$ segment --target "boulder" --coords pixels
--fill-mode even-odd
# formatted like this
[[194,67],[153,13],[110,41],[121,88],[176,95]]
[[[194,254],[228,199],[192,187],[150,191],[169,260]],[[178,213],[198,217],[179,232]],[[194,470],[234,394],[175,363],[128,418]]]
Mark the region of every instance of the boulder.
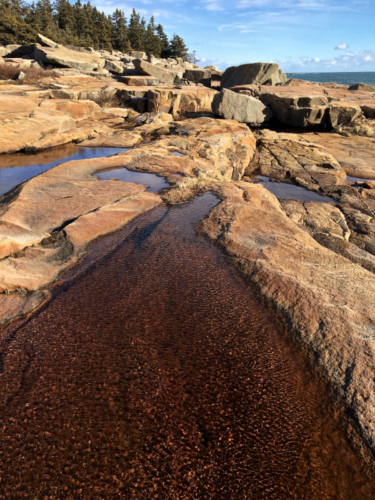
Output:
[[226,69],[222,77],[221,86],[223,88],[229,88],[237,85],[252,84],[274,85],[286,83],[287,79],[286,75],[280,70],[278,64],[272,63],[253,63],[249,64],[242,64],[244,65],[230,67]]
[[190,70],[185,70],[183,77],[184,78],[195,83],[201,82],[203,80],[207,80],[211,78],[211,71],[209,70],[199,69],[188,69]]
[[27,55],[32,55],[34,51],[34,47],[33,45],[27,46],[29,45],[22,45],[12,44],[6,46],[7,54],[8,56],[13,57],[19,57]]
[[375,85],[370,85],[362,83],[358,83],[349,87],[349,90],[357,90],[364,91],[375,92]]
[[362,111],[360,107],[356,105],[350,103],[342,102],[338,102],[330,105],[327,109],[327,113],[328,125],[333,128],[344,125],[350,124],[362,115]]
[[40,34],[38,34],[35,41],[44,47],[57,48],[61,46],[59,44]]
[[270,107],[274,116],[282,123],[291,127],[300,128],[315,126],[321,126],[323,122],[324,116],[328,103],[327,97],[323,96],[301,96],[297,95],[293,96],[286,96],[275,93],[262,93],[259,97],[262,102]]
[[8,53],[8,49],[4,48],[6,47],[0,46],[0,57],[6,57],[4,56],[8,55],[9,51]]
[[224,118],[237,120],[239,122],[257,126],[269,121],[272,117],[272,111],[259,100],[249,96],[233,92],[227,89],[221,89],[220,98],[215,99],[213,109],[215,113]]
[[107,70],[112,73],[119,74],[123,74],[124,72],[124,67],[119,62],[111,61],[107,59],[105,59],[105,64],[104,68]]
[[121,59],[120,60],[126,64],[131,64],[134,59],[135,58],[129,55],[125,54],[121,57]]
[[147,60],[147,54],[145,52],[141,51],[132,51],[131,50],[130,55],[132,58],[133,59],[138,59]]
[[133,62],[136,69],[143,74],[153,77],[157,79],[162,83],[173,84],[177,76],[182,79],[183,73],[181,72],[174,72],[170,70],[167,70],[158,66],[155,66],[145,61],[140,59],[133,60]]
[[362,105],[361,108],[363,113],[366,118],[371,119],[375,119],[375,102],[374,104],[366,105]]
[[60,67],[66,67],[86,71],[93,71],[99,68],[104,68],[105,63],[105,59],[89,53],[79,52],[62,47],[57,48],[43,47],[37,44],[34,50],[34,58],[38,61]]
[[123,76],[119,78],[119,80],[127,85],[132,86],[156,86],[160,83],[158,79],[152,77],[146,76]]

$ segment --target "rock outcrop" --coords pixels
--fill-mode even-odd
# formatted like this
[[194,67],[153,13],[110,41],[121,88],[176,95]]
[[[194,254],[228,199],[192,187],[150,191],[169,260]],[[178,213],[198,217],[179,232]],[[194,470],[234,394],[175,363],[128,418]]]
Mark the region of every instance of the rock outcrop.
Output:
[[62,47],[52,48],[43,46],[36,44],[34,51],[34,59],[46,64],[50,64],[54,66],[70,68],[87,71],[92,71],[105,67],[105,59],[88,53],[79,52]]
[[254,282],[263,297],[282,315],[301,341],[313,355],[316,362],[329,380],[341,401],[349,408],[362,437],[373,450],[375,443],[374,411],[375,407],[373,328],[375,321],[375,278],[371,272],[323,247],[305,231],[288,218],[275,197],[261,186],[244,183],[225,185],[219,193],[224,202],[212,210],[202,225],[202,230],[228,253],[244,275]]
[[274,63],[251,63],[227,68],[222,76],[221,83],[221,88],[230,88],[238,85],[251,84],[276,85],[286,83],[287,79],[286,75],[280,70],[278,65]]
[[296,184],[314,191],[318,191],[322,188],[326,189],[346,183],[346,176],[336,159],[321,146],[307,141],[302,137],[294,134],[278,133],[267,130],[257,132],[257,154],[247,170],[247,174],[257,173],[274,179],[292,181]]

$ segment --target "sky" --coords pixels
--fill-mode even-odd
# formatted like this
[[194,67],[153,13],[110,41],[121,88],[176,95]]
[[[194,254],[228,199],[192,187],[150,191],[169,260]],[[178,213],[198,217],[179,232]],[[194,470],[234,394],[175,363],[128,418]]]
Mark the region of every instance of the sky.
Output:
[[252,62],[276,62],[284,72],[292,72],[375,71],[375,0],[139,0],[135,3],[118,0],[92,0],[92,4],[108,14],[117,8],[123,9],[129,17],[132,6],[148,19],[153,14],[157,22],[163,25],[168,36],[172,36],[174,32],[182,36],[191,52],[195,50],[202,66],[213,64],[223,70],[229,66]]

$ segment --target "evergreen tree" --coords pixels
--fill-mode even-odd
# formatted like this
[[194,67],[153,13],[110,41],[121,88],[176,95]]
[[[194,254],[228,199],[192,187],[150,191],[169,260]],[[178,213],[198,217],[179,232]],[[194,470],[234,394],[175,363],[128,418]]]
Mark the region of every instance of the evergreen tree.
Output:
[[113,48],[119,51],[124,52],[130,52],[130,44],[128,34],[127,20],[126,19],[123,11],[116,9],[116,10],[111,17],[112,29],[112,42]]
[[156,25],[156,32],[160,41],[161,47],[161,54],[160,54],[162,58],[169,58],[170,56],[170,50],[168,38],[164,32],[163,28],[161,24]]
[[156,33],[155,23],[154,21],[154,17],[152,16],[146,30],[144,48],[148,56],[152,55],[156,57],[160,57],[161,51],[161,43],[160,39]]
[[169,45],[170,55],[170,57],[175,58],[179,57],[184,59],[185,60],[187,59],[188,55],[188,49],[183,40],[183,39],[176,34],[174,34],[172,39]]
[[132,50],[142,50],[142,37],[141,32],[140,15],[133,9],[130,19],[128,31],[129,33],[129,39]]
[[34,43],[37,32],[35,28],[26,22],[24,18],[29,14],[29,10],[20,0],[0,0],[0,44],[5,45],[17,43],[24,44]]
[[6,45],[14,43],[25,44],[35,43],[35,37],[38,32],[59,43],[67,45],[86,46],[92,46],[97,49],[116,50],[127,52],[132,49],[146,52],[157,57],[181,57],[186,58],[188,50],[183,40],[178,35],[174,35],[170,44],[161,24],[156,25],[152,16],[148,24],[133,8],[128,25],[123,11],[119,9],[115,10],[112,16],[107,16],[91,5],[89,1],[85,3],[79,0],[73,5],[67,0],[54,0],[53,6],[50,0],[37,0],[37,3],[26,4],[21,0],[0,0],[0,45]]

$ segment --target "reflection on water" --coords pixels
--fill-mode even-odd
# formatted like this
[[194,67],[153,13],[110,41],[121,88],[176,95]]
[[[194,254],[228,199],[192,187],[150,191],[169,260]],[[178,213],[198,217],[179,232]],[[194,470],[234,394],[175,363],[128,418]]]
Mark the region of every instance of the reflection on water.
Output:
[[261,180],[265,188],[273,194],[280,199],[291,199],[303,201],[328,202],[337,204],[338,202],[334,198],[327,196],[321,195],[312,191],[310,191],[302,187],[291,184],[280,182],[271,182],[268,177],[257,175],[259,176],[255,177]]
[[[363,183],[369,181],[374,181],[375,179],[364,178],[349,176],[348,174],[346,177],[347,181],[348,181],[354,184],[357,182]],[[356,187],[355,185],[354,187]]]
[[168,187],[169,185],[164,178],[151,173],[147,173],[131,171],[125,168],[119,169],[114,169],[103,172],[96,175],[100,180],[105,180],[114,179],[125,182],[129,182],[147,185],[149,187],[146,191],[153,192],[158,192],[162,189]]
[[1,492],[4,498],[46,498],[150,500],[363,500],[375,498],[374,482],[364,474],[361,461],[353,454],[342,432],[339,412],[333,411],[322,387],[309,372],[299,351],[291,345],[271,314],[259,302],[254,292],[226,262],[219,250],[197,235],[194,226],[218,201],[208,194],[187,204],[170,208],[162,206],[142,216],[122,230],[96,243],[85,260],[65,275],[65,280],[53,289],[51,302],[29,319],[17,322],[0,334],[2,361],[0,369],[10,371],[14,396],[0,407],[1,426],[0,445]]
[[80,147],[76,145],[70,144],[62,147],[54,148],[35,154],[23,154],[19,153],[6,155],[0,155],[0,197],[4,194],[19,184],[46,171],[59,164],[74,160],[88,159],[108,156],[122,152],[127,150],[122,148],[96,148]]

